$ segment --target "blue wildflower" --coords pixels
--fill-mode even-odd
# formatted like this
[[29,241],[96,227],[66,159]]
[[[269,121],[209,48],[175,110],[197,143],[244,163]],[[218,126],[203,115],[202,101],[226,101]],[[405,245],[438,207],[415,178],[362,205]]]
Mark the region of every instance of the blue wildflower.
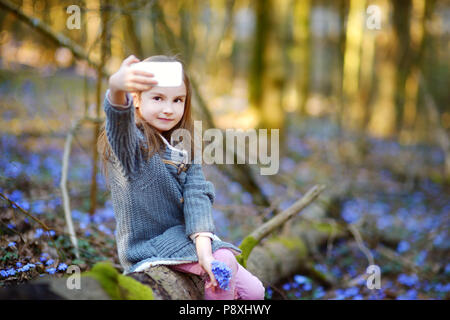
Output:
[[229,282],[231,278],[232,274],[232,272],[230,268],[224,263],[220,261],[214,260],[211,264],[213,274],[214,274],[215,278],[218,283],[220,288],[224,290],[229,290]]
[[304,284],[303,289],[306,291],[308,291],[312,289],[312,285],[308,282]]
[[51,231],[46,231],[45,233],[46,235],[51,237],[55,235],[55,231],[53,230],[49,230]]
[[16,264],[17,269],[18,268],[22,267],[22,263],[18,262]]
[[24,272],[29,270],[30,268],[30,267],[28,264],[24,266],[21,268],[22,269],[20,270]]
[[36,231],[36,232],[34,236],[36,238],[40,238],[44,232],[42,228],[38,228]]
[[319,272],[326,273],[328,272],[327,267],[323,264],[316,264],[315,267],[315,269],[319,271]]
[[299,284],[303,284],[308,282],[309,281],[308,278],[300,275],[295,275],[294,277],[294,281]]
[[344,208],[341,214],[343,219],[348,223],[350,224],[359,220],[360,218],[360,213],[353,208],[344,207]]
[[405,294],[401,295],[396,298],[398,300],[413,300],[417,299],[417,291],[414,289],[409,289]]
[[33,203],[33,212],[37,214],[41,214],[45,212],[46,206],[44,201],[42,200],[38,200]]
[[241,192],[242,191],[242,187],[241,184],[235,182],[231,182],[229,185],[229,189],[231,193],[236,193],[236,194]]
[[440,292],[446,292],[450,291],[450,284],[442,285],[444,284],[438,283],[436,285],[435,283],[434,289],[435,291]]
[[325,294],[324,290],[322,286],[318,286],[320,287],[317,287],[314,293],[314,297],[317,298],[322,298]]
[[13,268],[11,268],[6,271],[8,275],[15,275],[16,273],[15,269]]
[[45,270],[47,271],[46,272],[50,274],[54,274],[56,272],[56,268],[49,268]]
[[450,273],[450,263],[448,263],[445,267],[445,273]]
[[252,204],[253,200],[253,198],[251,194],[247,192],[243,192],[241,196],[241,200],[243,204]]
[[40,259],[41,262],[45,262],[49,257],[49,254],[47,253],[42,253]]
[[410,245],[408,241],[403,240],[401,241],[400,241],[397,248],[397,252],[399,253],[403,253],[409,250],[410,249]]
[[340,289],[336,289],[335,292],[336,296],[335,299],[337,300],[341,300],[346,298],[346,296],[344,290]]
[[402,284],[409,286],[413,286],[413,285],[417,284],[418,280],[419,280],[416,274],[410,276],[406,274],[400,274],[396,280]]
[[102,224],[100,224],[98,229],[104,233],[109,235],[112,234],[111,230],[104,225]]
[[291,285],[288,283],[286,283],[282,286],[283,290],[288,291],[291,289]]
[[422,250],[417,256],[415,259],[416,264],[420,266],[424,266],[423,265],[425,261],[427,256],[427,252],[424,250]]
[[354,296],[358,294],[359,292],[359,291],[358,287],[350,287],[345,290],[345,295],[348,296]]
[[15,247],[16,246],[16,242],[9,242],[8,245],[8,247]]
[[63,271],[67,269],[67,265],[64,263],[60,263],[57,269],[61,271]]
[[265,291],[267,298],[271,299],[270,298],[272,297],[273,291],[271,287],[267,287],[266,292]]
[[341,277],[342,275],[342,273],[338,266],[334,266],[331,271],[332,271],[333,275],[337,277]]
[[264,195],[269,196],[273,195],[275,193],[275,189],[272,184],[268,183],[264,183],[261,185],[261,189],[264,194]]
[[3,277],[8,277],[8,272],[4,270],[0,270],[0,275]]
[[49,266],[54,263],[54,260],[53,259],[49,259],[46,263],[47,266]]

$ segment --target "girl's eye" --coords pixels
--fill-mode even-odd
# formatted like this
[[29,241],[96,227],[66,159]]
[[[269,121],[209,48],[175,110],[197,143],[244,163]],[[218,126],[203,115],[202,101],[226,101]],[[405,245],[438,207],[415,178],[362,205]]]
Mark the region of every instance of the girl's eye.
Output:
[[178,102],[183,102],[183,100],[178,98],[174,100],[177,101],[178,99]]
[[160,101],[156,99],[161,99],[161,98],[157,96],[153,98],[154,100],[158,101]]

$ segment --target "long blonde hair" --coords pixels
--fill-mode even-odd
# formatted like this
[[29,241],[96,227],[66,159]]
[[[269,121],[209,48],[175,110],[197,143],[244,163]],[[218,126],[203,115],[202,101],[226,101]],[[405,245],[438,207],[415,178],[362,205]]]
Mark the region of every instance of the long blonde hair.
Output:
[[[143,118],[140,112],[141,95],[142,91],[131,93],[133,97],[133,103],[135,107],[135,119],[136,125],[143,133],[145,139],[145,143],[140,145],[140,149],[146,156],[146,160],[150,159],[156,152],[160,153],[162,152],[164,143],[158,134],[158,131]],[[190,145],[193,146],[192,140],[193,134],[193,123],[191,113],[191,101],[192,91],[189,78],[186,73],[183,65],[183,78],[186,89],[186,95],[183,115],[180,121],[171,129],[160,134],[169,142],[173,131],[180,128],[190,131],[191,141]],[[106,120],[102,125],[97,142],[97,148],[102,160],[102,172],[108,182],[107,160],[109,161],[112,150],[107,137],[105,128],[106,124]],[[157,55],[144,59],[143,61],[173,62],[177,61],[183,64],[176,56]],[[189,151],[193,154],[193,148]]]

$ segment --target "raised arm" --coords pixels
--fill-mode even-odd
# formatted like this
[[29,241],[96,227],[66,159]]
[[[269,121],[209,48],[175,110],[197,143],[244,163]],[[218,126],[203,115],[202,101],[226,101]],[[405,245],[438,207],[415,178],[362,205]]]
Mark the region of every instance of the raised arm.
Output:
[[106,116],[106,125],[105,129],[108,140],[114,154],[121,164],[127,174],[134,171],[136,156],[139,151],[139,147],[137,139],[134,112],[134,106],[132,96],[128,92],[146,91],[151,89],[157,82],[152,79],[153,75],[142,71],[132,70],[129,66],[140,61],[136,57],[131,56],[124,60],[119,70],[109,78],[109,88],[106,93],[104,103],[104,109]]

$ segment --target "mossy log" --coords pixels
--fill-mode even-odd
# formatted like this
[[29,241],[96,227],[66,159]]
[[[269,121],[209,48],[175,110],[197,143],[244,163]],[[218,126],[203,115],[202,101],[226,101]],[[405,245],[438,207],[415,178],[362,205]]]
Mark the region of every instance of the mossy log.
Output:
[[[338,227],[333,231],[330,225],[323,223],[316,223],[312,225],[306,221],[291,227],[290,235],[273,237],[268,239],[253,249],[247,261],[247,269],[261,280],[265,286],[274,285],[300,271],[326,287],[333,285],[333,280],[313,268],[310,263],[310,255],[313,250],[311,246],[326,244],[332,232],[336,238],[346,235],[345,230]],[[164,266],[156,266],[141,272],[132,273],[129,276],[153,289],[154,299],[175,299],[192,300],[202,299],[204,290],[203,283],[200,277],[172,270]]]

